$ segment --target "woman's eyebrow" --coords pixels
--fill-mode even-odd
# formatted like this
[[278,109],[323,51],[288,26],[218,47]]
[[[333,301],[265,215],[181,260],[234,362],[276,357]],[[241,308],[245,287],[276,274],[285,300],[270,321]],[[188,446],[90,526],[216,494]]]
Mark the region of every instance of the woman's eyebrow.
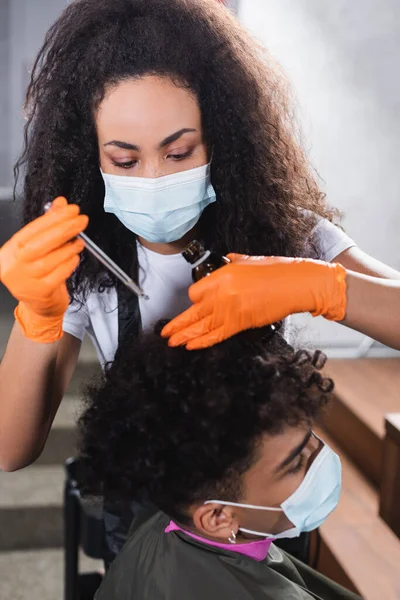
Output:
[[115,146],[119,148],[129,150],[140,151],[140,146],[135,145],[127,142],[116,140],[112,140],[112,141],[105,143],[104,146],[105,147],[110,145]]
[[172,134],[167,137],[159,144],[159,148],[162,148],[174,142],[180,138],[180,137],[186,133],[191,132],[196,132],[197,130],[193,128],[182,128],[182,129]]
[[[186,133],[192,132],[196,132],[197,130],[193,128],[183,128],[168,136],[160,142],[159,147],[160,149],[176,141],[182,136]],[[113,140],[104,144],[105,147],[110,145],[115,146],[119,148],[127,150],[140,151],[141,147],[135,144],[130,143],[118,140]]]
[[281,471],[293,461],[296,456],[298,456],[305,447],[310,439],[312,434],[311,429],[305,436],[299,445],[295,447],[283,461],[275,468],[275,472],[277,473]]

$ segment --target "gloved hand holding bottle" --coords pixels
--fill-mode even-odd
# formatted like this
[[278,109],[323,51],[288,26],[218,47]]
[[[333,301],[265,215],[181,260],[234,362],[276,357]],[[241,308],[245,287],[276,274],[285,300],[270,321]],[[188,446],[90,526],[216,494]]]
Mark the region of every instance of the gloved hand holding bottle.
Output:
[[309,259],[276,257],[253,257],[231,254],[227,256],[232,262],[191,286],[189,293],[193,306],[170,322],[163,330],[162,335],[169,338],[169,345],[174,346],[185,345],[190,350],[205,348],[217,344],[243,330],[272,324],[285,318],[294,313],[309,312],[314,316],[321,315],[330,320],[341,321],[346,317],[346,270],[342,265]]
[[69,303],[69,297],[66,286],[66,281],[79,264],[79,255],[85,243],[75,237],[87,227],[88,217],[80,214],[78,205],[69,205],[65,199],[60,197],[53,202],[52,207],[47,213],[25,226],[0,248],[0,280],[19,302],[15,312],[15,317],[26,337],[36,342],[49,343],[56,341],[62,336],[62,325],[63,317]]

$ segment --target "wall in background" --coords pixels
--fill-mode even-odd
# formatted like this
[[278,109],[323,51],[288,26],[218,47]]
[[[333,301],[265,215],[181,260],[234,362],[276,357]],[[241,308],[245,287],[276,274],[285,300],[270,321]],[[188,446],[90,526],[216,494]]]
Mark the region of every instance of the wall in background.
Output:
[[236,14],[238,13],[239,8],[239,4],[240,0],[223,0],[226,5],[231,10]]
[[[292,81],[299,102],[300,114],[311,159],[323,179],[329,202],[344,211],[343,226],[362,249],[395,268],[400,269],[400,172],[398,166],[400,155],[400,83],[398,75],[398,62],[400,55],[400,4],[395,0],[351,0],[336,0],[332,2],[317,0],[241,0],[239,14],[241,20],[272,53],[282,65]],[[364,337],[341,326],[317,319],[312,321],[306,335],[312,336],[318,345],[343,348],[356,346]]]
[[29,80],[29,71],[33,64],[36,54],[43,42],[47,30],[67,4],[67,0],[11,0],[10,5],[9,23],[10,39],[10,87],[9,91],[10,103],[11,165],[21,152],[23,138],[23,106],[25,93]]
[[10,0],[2,0],[0,3],[0,188],[11,184],[12,179],[10,175],[10,137],[9,124],[10,102],[9,92],[10,74],[10,31],[9,24]]

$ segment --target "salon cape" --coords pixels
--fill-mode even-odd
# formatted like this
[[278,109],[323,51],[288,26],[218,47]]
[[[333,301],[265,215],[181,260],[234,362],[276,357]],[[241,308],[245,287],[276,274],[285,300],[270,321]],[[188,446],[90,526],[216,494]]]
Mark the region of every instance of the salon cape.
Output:
[[346,590],[285,553],[272,544],[268,556],[264,561],[258,562],[247,556],[204,544],[180,531],[164,532],[170,520],[163,512],[157,512],[154,516],[129,533],[127,541],[108,571],[94,600],[281,600],[360,600],[358,596]]

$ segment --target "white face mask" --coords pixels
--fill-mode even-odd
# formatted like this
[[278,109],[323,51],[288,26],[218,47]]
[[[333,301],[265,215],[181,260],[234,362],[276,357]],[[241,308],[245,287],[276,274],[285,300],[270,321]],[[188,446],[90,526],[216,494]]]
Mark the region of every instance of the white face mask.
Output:
[[118,218],[129,230],[148,241],[155,243],[169,243],[180,239],[196,225],[206,207],[216,201],[216,195],[210,181],[210,163],[200,167],[157,178],[146,178],[111,175],[101,172],[105,186],[104,211],[115,214]]
[[294,525],[291,529],[275,534],[255,531],[239,527],[240,532],[277,539],[298,537],[301,533],[311,531],[319,527],[333,510],[337,508],[341,489],[341,464],[339,456],[327,445],[322,441],[324,445],[313,462],[301,484],[290,497],[282,503],[280,508],[268,507],[216,500],[209,500],[204,504],[218,503],[218,504],[258,510],[275,511],[283,512]]

